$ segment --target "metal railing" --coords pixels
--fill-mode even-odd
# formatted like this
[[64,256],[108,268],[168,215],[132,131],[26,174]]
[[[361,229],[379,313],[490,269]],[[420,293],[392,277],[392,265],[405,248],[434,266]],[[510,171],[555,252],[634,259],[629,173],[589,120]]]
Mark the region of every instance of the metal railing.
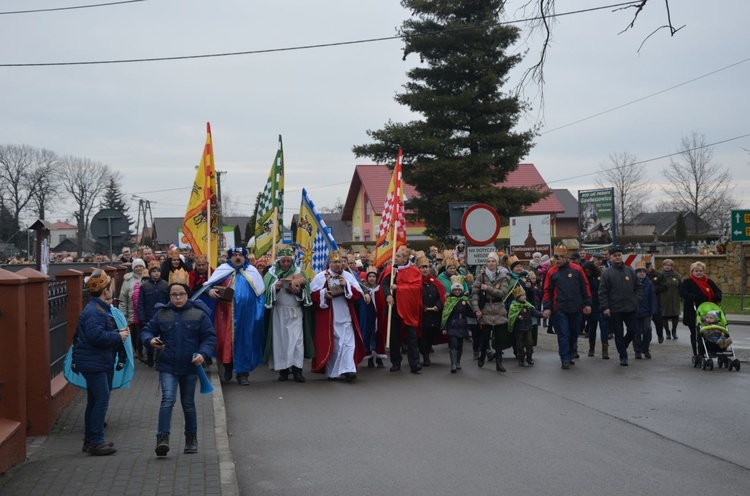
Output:
[[67,352],[67,284],[63,281],[53,281],[48,283],[49,328],[50,332],[50,377],[53,378],[63,371],[63,366],[64,358]]

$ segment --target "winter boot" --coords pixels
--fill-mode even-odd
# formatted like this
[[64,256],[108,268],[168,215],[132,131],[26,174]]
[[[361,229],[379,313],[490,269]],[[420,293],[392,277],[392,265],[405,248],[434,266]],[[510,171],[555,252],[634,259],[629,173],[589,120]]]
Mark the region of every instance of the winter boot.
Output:
[[166,456],[169,451],[169,434],[158,434],[157,437],[157,442],[155,452],[158,457],[162,457]]
[[524,358],[523,356],[519,356],[518,361],[518,365],[521,367],[525,367],[525,363]]
[[283,382],[287,381],[290,371],[289,369],[281,369],[283,370],[279,370],[279,374],[278,381]]
[[527,365],[532,366],[534,366],[534,362],[531,355],[527,353],[526,360]]
[[295,382],[301,383],[305,383],[305,379],[302,373],[302,369],[298,367],[294,366],[292,366],[292,371],[293,377]]
[[457,350],[456,361],[456,366],[457,370],[461,370],[461,360],[463,351],[461,350]]
[[451,360],[450,371],[452,373],[456,373],[457,371],[457,350],[453,349],[449,349],[450,362]]
[[602,344],[602,359],[609,359],[608,350],[608,344]]
[[496,353],[496,371],[502,372],[506,372],[506,370],[502,364],[502,355],[498,353],[497,355]]
[[595,341],[589,341],[590,347],[589,345],[588,357],[593,357],[595,354]]
[[197,435],[196,433],[185,434],[185,443],[184,454],[193,454],[198,452]]

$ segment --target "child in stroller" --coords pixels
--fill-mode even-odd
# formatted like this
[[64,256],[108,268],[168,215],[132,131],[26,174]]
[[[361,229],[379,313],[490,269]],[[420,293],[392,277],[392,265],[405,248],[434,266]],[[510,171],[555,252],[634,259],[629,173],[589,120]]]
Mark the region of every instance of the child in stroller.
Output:
[[733,368],[740,369],[740,362],[736,357],[731,346],[732,342],[727,326],[726,318],[720,306],[710,302],[703,302],[696,310],[697,325],[702,344],[703,352],[699,354],[694,363],[695,367],[702,366],[704,370],[708,368],[713,371],[714,357],[718,363],[719,368],[726,367],[728,371]]

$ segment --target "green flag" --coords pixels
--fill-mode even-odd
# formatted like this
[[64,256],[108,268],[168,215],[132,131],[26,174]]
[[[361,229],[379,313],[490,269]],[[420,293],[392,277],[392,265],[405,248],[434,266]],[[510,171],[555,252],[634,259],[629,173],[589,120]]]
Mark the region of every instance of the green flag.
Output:
[[255,254],[258,258],[271,251],[275,239],[277,243],[281,241],[282,237],[283,213],[284,167],[282,137],[279,135],[278,149],[265,186],[260,198],[256,219],[255,232]]

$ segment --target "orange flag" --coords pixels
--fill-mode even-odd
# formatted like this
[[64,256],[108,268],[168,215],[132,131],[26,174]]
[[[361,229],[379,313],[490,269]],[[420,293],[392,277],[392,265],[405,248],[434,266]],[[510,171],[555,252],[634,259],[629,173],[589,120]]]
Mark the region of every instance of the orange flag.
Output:
[[383,209],[379,226],[375,257],[375,266],[382,267],[391,257],[392,253],[400,247],[406,245],[406,232],[403,193],[402,168],[402,150],[399,150]]

